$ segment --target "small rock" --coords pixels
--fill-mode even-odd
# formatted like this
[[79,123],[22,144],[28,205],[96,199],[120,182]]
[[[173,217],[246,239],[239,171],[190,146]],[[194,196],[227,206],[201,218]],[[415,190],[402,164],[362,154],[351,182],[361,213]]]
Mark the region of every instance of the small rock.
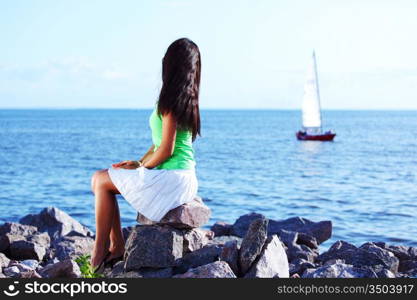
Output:
[[303,273],[302,277],[305,278],[377,278],[377,276],[373,270],[369,267],[365,267],[361,268],[350,265],[342,264],[338,263],[336,264],[323,266],[317,269],[308,269]]
[[55,207],[46,207],[38,214],[30,214],[25,216],[18,221],[22,224],[31,225],[37,227],[39,231],[44,232],[48,232],[52,240],[54,240],[71,232],[71,231],[79,233],[80,235],[93,237],[93,232],[85,226],[81,224],[76,220],[63,211]]
[[261,252],[264,244],[267,238],[268,219],[264,218],[258,218],[253,220],[249,227],[243,240],[240,248],[239,255],[239,262],[242,274],[244,274],[248,271],[252,264]]
[[183,231],[183,238],[184,242],[183,247],[184,254],[188,252],[191,252],[201,248],[206,245],[208,241],[212,239],[214,235],[212,231],[204,230],[200,228],[194,228],[192,229]]
[[289,268],[288,259],[285,251],[283,245],[277,235],[271,235],[266,241],[259,257],[253,264],[250,270],[246,273],[245,278],[272,278],[276,277],[283,278],[289,278]]
[[225,245],[228,241],[236,241],[239,247],[240,247],[241,243],[243,239],[239,237],[230,235],[231,236],[224,236],[216,237],[216,236],[211,240],[208,241],[208,245],[213,245],[213,244],[221,246]]
[[380,278],[396,278],[395,274],[393,274],[390,270],[386,269],[382,269],[382,270],[376,273],[377,277]]
[[239,251],[238,244],[236,240],[232,240],[225,243],[219,256],[220,260],[227,262],[232,270],[235,274],[239,274],[240,273],[239,266]]
[[10,259],[4,254],[0,252],[0,271],[3,268],[7,267],[9,265],[10,261]]
[[18,278],[41,278],[41,276],[33,269],[28,266],[23,264],[16,261],[12,261],[9,267],[9,268],[13,267],[17,267],[19,271],[17,274],[16,272],[14,276],[11,277]]
[[106,277],[113,278],[115,278],[123,273],[124,273],[124,261],[118,261],[113,267],[106,275]]
[[212,263],[201,266],[188,270],[186,273],[173,276],[175,278],[236,278],[236,276],[233,272],[230,267],[226,262],[222,261],[217,261]]
[[298,234],[296,243],[302,245],[304,245],[312,249],[317,249],[318,247],[318,243],[316,239],[316,238],[304,233],[300,232]]
[[77,278],[81,277],[81,273],[79,267],[77,263],[70,259],[65,259],[65,260],[52,264],[45,266],[40,272],[42,277],[53,278]]
[[94,239],[90,237],[80,236],[70,236],[66,235],[57,239],[51,244],[54,249],[54,255],[61,261],[68,259],[74,259],[79,256],[91,253],[93,248],[94,243]]
[[54,264],[60,261],[57,257],[55,257],[50,259],[49,259],[45,262],[41,262],[41,264],[38,268],[42,267],[47,265]]
[[153,225],[157,224],[161,225],[165,224],[176,228],[183,229],[188,229],[200,227],[207,223],[211,215],[211,211],[209,207],[205,205],[200,197],[196,197],[195,199],[171,210],[158,222],[154,222],[148,219],[144,216],[138,213],[137,220],[140,224],[145,225]]
[[16,266],[10,266],[12,267],[3,268],[3,272],[5,276],[13,278],[18,278],[20,273],[20,271],[18,267]]
[[30,269],[34,270],[39,267],[39,262],[36,260],[30,259],[26,259],[28,260],[24,260],[20,262],[20,263],[29,267]]
[[183,252],[183,237],[182,232],[174,228],[168,226],[150,225],[144,226],[136,226],[132,231],[126,243],[126,248],[124,258],[126,271],[137,270],[144,267],[162,268],[174,266],[182,256]]
[[214,232],[215,237],[223,236],[231,234],[232,226],[231,224],[224,222],[218,221],[210,227],[210,230]]
[[213,262],[218,260],[220,255],[222,251],[222,247],[218,245],[207,245],[193,252],[188,253],[178,261],[177,266],[175,266],[173,270],[174,274],[183,273],[187,271],[188,269],[193,268]]
[[308,261],[313,263],[318,255],[318,253],[317,249],[312,249],[304,245],[299,245],[295,244],[288,247],[286,251],[286,252],[290,262],[291,261],[298,258],[302,258]]
[[153,268],[142,268],[138,270],[126,272],[127,273],[121,273],[114,277],[115,278],[168,278],[172,277],[172,267],[168,267],[170,268],[161,268],[157,269]]
[[12,262],[9,266],[9,267],[16,266],[19,270],[19,272],[25,272],[33,270],[33,269],[28,266],[23,264],[19,262]]
[[417,278],[417,268],[409,270],[408,271],[404,273],[409,277],[413,278]]
[[29,271],[24,271],[19,274],[19,278],[42,278],[42,276],[35,270],[27,270]]
[[298,235],[299,235],[297,232],[284,230],[280,230],[280,231],[278,234],[278,235],[280,239],[287,247],[296,246],[296,243],[298,239]]
[[303,272],[307,269],[312,269],[316,268],[316,265],[304,259],[299,258],[292,261],[291,262],[289,265],[289,271],[290,275],[297,274],[303,274]]

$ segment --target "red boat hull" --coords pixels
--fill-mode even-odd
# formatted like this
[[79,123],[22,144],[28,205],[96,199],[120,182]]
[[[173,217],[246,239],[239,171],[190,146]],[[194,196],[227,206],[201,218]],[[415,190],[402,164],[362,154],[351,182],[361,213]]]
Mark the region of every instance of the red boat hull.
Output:
[[336,135],[335,133],[327,133],[323,134],[313,135],[304,134],[303,132],[299,131],[296,134],[298,140],[313,141],[333,141],[333,140]]

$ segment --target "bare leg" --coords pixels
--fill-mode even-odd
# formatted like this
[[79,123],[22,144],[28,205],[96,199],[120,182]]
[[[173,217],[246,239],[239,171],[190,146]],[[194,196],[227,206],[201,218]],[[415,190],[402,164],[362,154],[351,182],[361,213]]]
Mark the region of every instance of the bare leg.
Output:
[[113,223],[111,228],[110,237],[110,244],[109,251],[113,253],[110,255],[109,260],[116,257],[123,255],[125,248],[125,243],[122,231],[121,223],[120,218],[120,213],[118,203],[116,199],[115,204],[115,213],[113,219]]
[[92,189],[95,195],[96,230],[95,242],[91,257],[91,264],[94,268],[101,263],[105,255],[107,254],[110,242],[110,235],[116,212],[116,203],[115,194],[119,192],[112,182],[108,174],[107,170],[100,170],[93,175],[92,182]]

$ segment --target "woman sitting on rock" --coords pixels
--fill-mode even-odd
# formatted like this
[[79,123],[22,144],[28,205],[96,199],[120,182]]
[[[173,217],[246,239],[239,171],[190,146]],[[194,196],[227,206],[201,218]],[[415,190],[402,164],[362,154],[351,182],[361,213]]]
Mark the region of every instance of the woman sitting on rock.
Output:
[[111,168],[95,172],[92,178],[92,190],[95,195],[96,231],[95,243],[91,258],[91,265],[98,273],[108,263],[113,263],[122,259],[125,248],[125,244],[122,232],[119,210],[115,195],[120,194],[127,200],[136,211],[153,221],[160,221],[167,212],[172,209],[192,200],[197,194],[198,183],[195,173],[195,163],[192,143],[200,133],[199,90],[201,67],[201,61],[199,49],[195,43],[188,39],[184,38],[175,41],[168,48],[162,62],[162,86],[158,100],[149,119],[153,144],[140,160],[129,160],[113,164]]

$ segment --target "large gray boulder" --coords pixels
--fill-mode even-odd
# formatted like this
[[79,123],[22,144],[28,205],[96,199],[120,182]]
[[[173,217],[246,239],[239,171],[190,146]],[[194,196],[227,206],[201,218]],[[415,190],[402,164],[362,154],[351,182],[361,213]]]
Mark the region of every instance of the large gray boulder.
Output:
[[46,266],[41,270],[40,269],[40,274],[42,277],[53,278],[77,278],[81,277],[81,272],[77,263],[74,261],[70,259],[65,259],[65,260],[52,264],[50,264]]
[[399,265],[398,270],[400,272],[407,272],[410,270],[417,268],[417,247],[412,247],[400,245],[389,245],[383,242],[374,242],[373,244],[394,254],[395,257],[397,257],[399,261]]
[[359,249],[364,250],[373,255],[379,259],[384,263],[380,264],[385,268],[392,272],[394,274],[398,272],[399,264],[399,259],[390,251],[384,249],[378,246],[371,242],[367,242],[360,246]]
[[236,276],[233,272],[230,267],[226,262],[222,261],[217,261],[212,263],[201,266],[188,270],[186,273],[173,276],[175,278],[236,278]]
[[[301,242],[314,243],[314,241],[310,237],[315,238],[315,243],[320,244],[330,238],[332,233],[332,225],[331,221],[326,221],[314,222],[305,218],[298,217],[294,217],[278,221],[269,219],[268,230],[268,236],[276,234],[279,236],[279,233],[283,230],[296,232],[304,234],[308,236],[301,236]],[[246,214],[239,217],[232,226],[231,234],[241,237],[244,237],[252,221],[259,218],[263,218],[265,217],[261,214],[253,212],[252,213]]]
[[237,240],[232,240],[225,243],[220,254],[219,259],[228,263],[230,267],[235,274],[240,274],[239,261],[239,248]]
[[265,243],[261,253],[257,260],[253,264],[250,270],[245,274],[245,278],[289,278],[289,268],[288,259],[284,248],[280,240],[277,235],[271,235]]
[[182,258],[177,261],[177,265],[174,268],[174,274],[183,273],[187,271],[188,269],[193,268],[213,262],[218,260],[220,255],[222,251],[222,246],[216,245],[207,245],[202,248],[186,254]]
[[337,264],[326,265],[321,267],[317,269],[306,269],[302,275],[303,278],[377,278],[377,276],[373,270],[369,267],[357,267],[350,265],[342,263],[335,263]]
[[17,260],[34,259],[39,261],[43,260],[44,257],[50,245],[50,239],[48,233],[39,233],[27,237],[23,240],[16,240],[11,243],[9,249],[10,257]]
[[52,240],[54,240],[71,232],[74,232],[81,235],[86,236],[94,236],[93,232],[63,211],[55,207],[45,207],[40,213],[36,214],[29,214],[20,219],[19,222],[22,224],[36,226],[40,232],[48,232]]
[[7,222],[0,226],[0,251],[4,252],[9,257],[16,260],[31,259],[42,260],[44,257],[50,245],[50,238],[48,234],[39,232],[36,227],[28,225],[24,225],[17,223]]
[[161,225],[165,224],[181,229],[187,229],[201,227],[209,221],[211,215],[211,211],[209,207],[205,205],[200,197],[196,197],[195,199],[191,201],[169,211],[159,222],[155,222],[148,219],[144,216],[138,212],[137,220],[140,224],[145,225],[153,225],[157,224]]
[[261,252],[264,244],[267,238],[268,219],[264,218],[260,218],[253,220],[248,229],[240,247],[239,260],[241,271],[244,275],[248,271],[252,264]]
[[278,235],[281,241],[285,244],[286,248],[286,252],[289,260],[291,262],[298,259],[304,259],[312,263],[313,263],[315,259],[318,255],[318,250],[315,248],[312,249],[304,244],[298,244],[299,236],[303,234],[293,231],[281,230]]
[[331,237],[332,233],[332,221],[324,221],[314,222],[308,219],[300,217],[294,217],[279,221],[271,220],[269,224],[268,233],[271,234],[278,234],[282,230],[294,231],[299,233],[303,233],[316,239],[317,244],[320,244],[327,240]]
[[230,235],[233,226],[231,224],[221,221],[217,221],[217,222],[213,224],[210,228],[211,231],[213,231],[215,236],[217,237],[221,236]]
[[74,259],[79,256],[91,253],[93,249],[94,243],[94,239],[90,237],[85,236],[71,235],[67,235],[59,238],[52,242],[53,252],[53,256],[57,258],[61,261],[68,259]]
[[347,265],[348,264],[355,266],[355,267],[368,266],[375,268],[379,266],[379,270],[384,268],[389,270],[395,274],[398,272],[399,260],[395,257],[393,253],[378,246],[372,243],[366,243],[359,248],[345,241],[337,241],[328,250],[317,257],[317,261],[323,263],[332,259],[343,259]]
[[170,267],[176,265],[178,260],[183,256],[183,236],[182,232],[174,228],[168,226],[150,225],[142,226],[138,225],[132,230],[126,243],[126,247],[124,257],[126,271],[137,270],[144,267],[161,268]]
[[264,215],[257,213],[253,212],[241,216],[235,221],[230,230],[230,234],[236,236],[243,238],[245,236],[248,229],[250,225],[254,220],[259,219],[264,219],[265,217]]
[[10,246],[13,241],[24,240],[33,235],[38,234],[37,228],[33,226],[23,225],[18,223],[12,222],[6,222],[0,226],[0,252],[7,252]]

